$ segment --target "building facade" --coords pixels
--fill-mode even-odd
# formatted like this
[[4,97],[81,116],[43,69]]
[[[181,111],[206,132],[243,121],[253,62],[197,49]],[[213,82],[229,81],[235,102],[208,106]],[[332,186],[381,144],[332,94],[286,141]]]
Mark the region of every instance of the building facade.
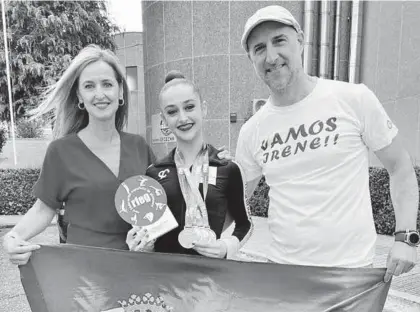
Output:
[[[402,1],[213,1],[187,1],[143,1],[144,47],[144,85],[147,139],[158,156],[163,156],[174,146],[174,142],[152,143],[152,137],[156,135],[152,119],[159,113],[158,96],[166,74],[173,69],[180,70],[189,79],[195,82],[210,107],[205,125],[205,135],[208,142],[216,146],[226,146],[234,155],[239,129],[252,114],[258,99],[267,99],[269,92],[265,85],[258,79],[248,58],[239,43],[245,22],[257,9],[273,4],[283,5],[292,12],[305,31],[305,51],[302,59],[307,73],[326,78],[365,84],[375,92],[389,114],[399,128],[405,145],[409,151],[414,164],[420,164],[420,146],[419,142],[420,118],[419,106],[420,94],[418,90],[420,75],[420,35],[415,30],[420,24],[420,2]],[[372,154],[371,163],[377,165],[377,160]]]
[[130,104],[128,118],[128,123],[126,131],[146,136],[146,120],[145,97],[145,91],[143,57],[143,32],[125,32],[116,35],[114,37],[117,48],[116,54],[120,61],[125,71],[126,77],[130,92]]

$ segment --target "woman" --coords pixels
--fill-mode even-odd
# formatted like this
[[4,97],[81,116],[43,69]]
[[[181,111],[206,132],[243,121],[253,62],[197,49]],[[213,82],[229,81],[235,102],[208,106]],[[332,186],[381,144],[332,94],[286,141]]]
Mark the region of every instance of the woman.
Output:
[[54,130],[54,139],[48,147],[39,178],[34,187],[34,195],[37,199],[33,206],[22,219],[4,238],[4,246],[12,263],[21,265],[27,263],[32,251],[40,247],[26,241],[44,230],[51,222],[57,210],[64,206],[69,224],[67,231],[67,243],[118,249],[128,249],[125,240],[130,226],[118,215],[114,205],[114,195],[120,183],[130,176],[143,174],[154,159],[153,154],[143,138],[139,136],[126,133],[121,131],[126,123],[129,103],[127,82],[116,57],[113,53],[95,46],[88,46],[78,54],[59,80],[47,93],[44,101],[35,114],[40,115],[56,107],[56,122]]
[[[179,224],[177,228],[159,238],[154,242],[148,242],[145,230],[131,229],[127,236],[127,243],[131,250],[151,250],[168,253],[199,254],[210,257],[221,258],[231,258],[239,249],[250,235],[252,225],[248,214],[245,196],[244,183],[239,166],[233,161],[221,160],[217,157],[218,151],[212,146],[204,143],[202,126],[207,110],[206,104],[202,100],[196,87],[179,72],[171,72],[167,76],[159,97],[161,113],[165,122],[177,139],[177,146],[164,158],[148,168],[146,174],[159,182],[165,190],[168,200],[168,206]],[[225,220],[229,214],[235,222],[235,229],[230,237],[220,238],[225,226]]]

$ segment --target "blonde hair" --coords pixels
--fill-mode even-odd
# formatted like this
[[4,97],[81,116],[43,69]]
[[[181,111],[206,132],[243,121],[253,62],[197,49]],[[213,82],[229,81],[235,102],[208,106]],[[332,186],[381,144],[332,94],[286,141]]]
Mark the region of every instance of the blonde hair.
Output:
[[103,49],[96,45],[89,45],[80,51],[58,81],[44,92],[41,104],[29,114],[36,118],[55,109],[55,123],[53,131],[53,138],[57,139],[69,134],[78,132],[87,126],[89,121],[89,117],[87,111],[78,109],[78,99],[77,95],[78,81],[81,73],[87,65],[100,60],[105,62],[112,67],[115,73],[117,82],[123,87],[123,95],[124,105],[118,107],[115,119],[116,130],[121,131],[127,122],[129,101],[129,91],[126,79],[117,57],[112,51]]

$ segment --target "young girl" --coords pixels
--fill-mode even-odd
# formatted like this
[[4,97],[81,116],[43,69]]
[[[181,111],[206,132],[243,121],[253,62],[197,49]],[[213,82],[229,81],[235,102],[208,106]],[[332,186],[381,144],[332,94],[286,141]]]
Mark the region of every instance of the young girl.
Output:
[[[200,254],[205,256],[219,258],[231,258],[250,236],[252,226],[248,212],[245,196],[244,183],[239,166],[234,161],[222,160],[217,157],[219,151],[204,141],[202,127],[207,108],[194,84],[186,79],[178,72],[170,72],[165,80],[165,84],[160,93],[160,107],[163,118],[169,128],[177,139],[177,146],[164,158],[148,168],[146,174],[159,182],[165,190],[168,200],[168,206],[179,224],[177,228],[159,238],[154,242],[146,244],[145,231],[130,230],[127,237],[127,243],[131,250],[151,250],[168,253]],[[235,227],[231,237],[221,238],[228,214],[235,222]]]
[[4,238],[4,247],[8,254],[12,263],[23,265],[28,261],[32,251],[40,247],[26,241],[44,230],[51,222],[58,209],[65,205],[66,218],[69,223],[67,231],[67,242],[74,244],[121,249],[129,249],[125,242],[127,233],[130,227],[117,213],[114,203],[114,195],[121,182],[133,175],[145,174],[147,168],[154,160],[153,154],[143,138],[137,135],[129,134],[122,131],[127,119],[129,100],[126,80],[117,58],[112,52],[95,46],[89,46],[78,54],[56,84],[51,88],[39,109],[39,115],[56,108],[56,121],[54,129],[55,140],[51,142],[47,150],[39,179],[34,188],[34,194],[37,199],[33,206],[22,219]]

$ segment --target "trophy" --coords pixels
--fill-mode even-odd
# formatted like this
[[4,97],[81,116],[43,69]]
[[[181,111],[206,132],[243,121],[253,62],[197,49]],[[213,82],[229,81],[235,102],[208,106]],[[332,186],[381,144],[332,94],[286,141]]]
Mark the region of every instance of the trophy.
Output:
[[154,240],[172,230],[178,226],[178,224],[172,213],[167,205],[167,196],[162,186],[153,178],[143,175],[137,175],[129,178],[122,182],[118,188],[115,195],[115,206],[119,215],[128,223],[134,226],[147,229],[148,233],[148,241]]

